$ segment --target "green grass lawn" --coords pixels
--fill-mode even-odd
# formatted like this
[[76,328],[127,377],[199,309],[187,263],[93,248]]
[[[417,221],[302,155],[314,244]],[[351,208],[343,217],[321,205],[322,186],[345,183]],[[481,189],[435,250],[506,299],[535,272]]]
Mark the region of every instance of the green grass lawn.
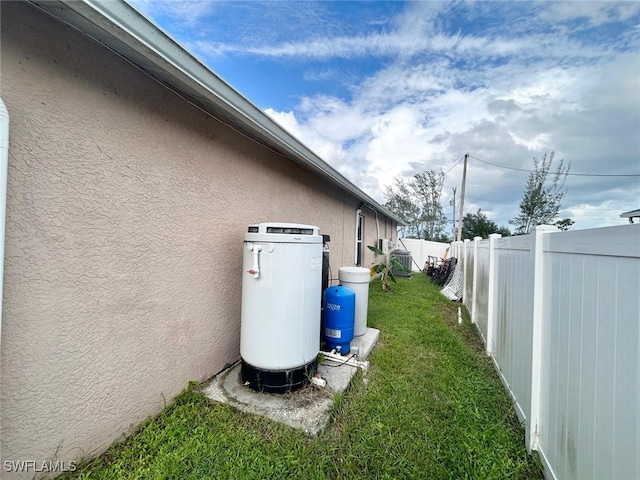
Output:
[[379,342],[370,357],[371,366],[365,377],[358,372],[347,392],[336,397],[331,426],[317,438],[263,418],[242,413],[224,405],[212,403],[193,386],[185,391],[157,417],[146,421],[135,435],[113,446],[104,454],[62,478],[107,479],[143,478],[148,479],[260,479],[283,478],[322,479],[543,479],[539,459],[527,455],[524,445],[524,432],[517,420],[509,398],[482,347],[474,326],[467,321],[457,325],[457,304],[447,301],[425,275],[417,274],[411,279],[399,279],[392,293],[382,293],[379,281],[370,286],[369,325],[381,331]]

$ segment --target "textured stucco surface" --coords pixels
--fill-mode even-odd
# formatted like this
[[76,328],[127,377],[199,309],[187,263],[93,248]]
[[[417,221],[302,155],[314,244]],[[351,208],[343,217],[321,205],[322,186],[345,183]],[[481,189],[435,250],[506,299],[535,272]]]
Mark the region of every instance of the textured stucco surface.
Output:
[[[279,221],[315,224],[331,236],[331,263],[334,277],[340,266],[354,264],[355,211],[359,201],[294,164],[251,141],[188,104],[98,44],[24,3],[3,3],[1,7],[1,91],[10,116],[10,138],[2,338],[0,419],[2,460],[68,460],[95,455],[148,416],[156,413],[191,380],[203,381],[239,358],[239,342],[243,237],[248,223]],[[365,244],[373,244],[377,238],[375,217],[365,208]],[[391,223],[380,217],[381,237],[396,238]],[[374,257],[366,251],[365,264],[369,265]]]

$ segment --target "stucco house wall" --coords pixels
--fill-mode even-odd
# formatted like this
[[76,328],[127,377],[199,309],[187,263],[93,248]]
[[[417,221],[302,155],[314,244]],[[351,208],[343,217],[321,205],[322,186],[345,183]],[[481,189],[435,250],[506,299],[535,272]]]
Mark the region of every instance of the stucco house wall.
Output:
[[[1,355],[1,460],[69,460],[95,455],[148,416],[156,413],[191,380],[203,381],[239,358],[242,244],[247,225],[268,220],[315,224],[331,236],[331,266],[335,278],[340,266],[354,264],[355,216],[360,200],[243,135],[189,103],[98,43],[24,2],[1,3],[1,96],[10,114],[10,135]],[[365,207],[365,245],[375,244],[378,236],[375,216]],[[395,238],[395,221],[378,214],[381,238]],[[372,264],[374,256],[365,249],[365,266]]]

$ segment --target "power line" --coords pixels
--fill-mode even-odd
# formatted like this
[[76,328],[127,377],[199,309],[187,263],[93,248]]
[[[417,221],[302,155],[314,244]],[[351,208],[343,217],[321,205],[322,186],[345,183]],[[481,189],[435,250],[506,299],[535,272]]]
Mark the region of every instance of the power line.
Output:
[[[601,174],[579,173],[566,173],[567,176],[597,177],[640,177],[640,174]],[[531,173],[532,170],[516,168],[498,164],[486,161],[473,156],[469,157],[478,161],[492,166],[509,170]]]
[[462,156],[456,163],[445,172],[442,175],[442,177],[444,177],[455,167],[464,159],[464,156]]

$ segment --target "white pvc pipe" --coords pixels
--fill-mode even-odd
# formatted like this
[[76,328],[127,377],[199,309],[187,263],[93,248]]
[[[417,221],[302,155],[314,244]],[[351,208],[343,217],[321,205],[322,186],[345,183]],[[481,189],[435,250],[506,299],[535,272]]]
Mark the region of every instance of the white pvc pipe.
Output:
[[319,353],[324,356],[326,360],[337,362],[343,365],[347,365],[355,367],[360,368],[365,371],[369,368],[369,361],[360,361],[355,358],[354,355],[348,356],[343,356],[337,353],[335,353],[335,349],[330,352],[319,351]]
[[4,265],[5,235],[6,207],[7,187],[8,161],[9,137],[9,115],[5,105],[0,97],[0,337],[1,339],[2,321],[3,269]]
[[255,278],[259,278],[260,276],[259,257],[260,251],[261,253],[262,247],[259,245],[254,245],[252,249],[253,253],[253,277]]
[[[358,244],[358,229],[360,220],[361,210],[360,208],[356,209],[355,222],[355,227],[354,236],[355,240],[354,259],[354,266],[357,262],[358,254],[358,249],[363,246]],[[360,242],[364,242],[364,232],[361,232],[362,237]],[[365,260],[361,257],[361,263]],[[362,255],[364,258],[364,249]]]

